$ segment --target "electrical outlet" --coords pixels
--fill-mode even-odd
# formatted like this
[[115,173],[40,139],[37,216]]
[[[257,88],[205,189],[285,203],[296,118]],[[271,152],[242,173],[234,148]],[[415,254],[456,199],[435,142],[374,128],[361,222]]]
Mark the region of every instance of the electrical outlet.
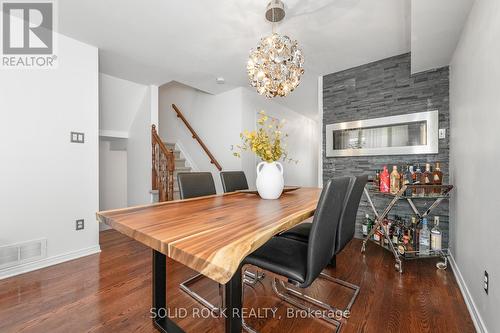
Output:
[[73,143],[84,143],[84,133],[80,132],[71,132],[70,137],[70,142]]
[[439,135],[439,139],[445,139],[446,137],[446,129],[439,129],[438,133]]
[[83,230],[84,228],[84,219],[80,219],[76,220],[76,228],[77,232],[79,230]]
[[489,276],[487,271],[484,271],[484,287],[483,287],[485,292],[487,293],[485,294],[488,294],[489,286]]

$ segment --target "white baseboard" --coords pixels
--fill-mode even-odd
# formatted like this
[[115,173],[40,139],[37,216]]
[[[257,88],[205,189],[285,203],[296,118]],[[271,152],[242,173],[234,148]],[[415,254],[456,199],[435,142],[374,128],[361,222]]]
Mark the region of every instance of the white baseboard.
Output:
[[76,259],[101,252],[99,244],[91,247],[63,254],[42,259],[37,261],[24,264],[0,270],[0,280],[17,275],[25,273],[43,268],[64,262]]
[[475,327],[476,331],[482,333],[488,333],[488,331],[473,299],[463,277],[451,252],[449,254],[449,261],[458,284],[465,301],[467,307],[470,314]]

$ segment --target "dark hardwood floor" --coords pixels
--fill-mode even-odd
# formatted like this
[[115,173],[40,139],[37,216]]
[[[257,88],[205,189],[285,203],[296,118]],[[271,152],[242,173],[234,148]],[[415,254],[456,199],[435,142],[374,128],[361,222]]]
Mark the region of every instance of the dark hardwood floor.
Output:
[[[150,319],[151,291],[151,250],[144,246],[114,231],[101,232],[101,253],[0,281],[0,332],[51,332],[155,332]],[[336,269],[330,269],[328,273],[361,286],[360,294],[352,309],[352,315],[343,325],[342,332],[475,332],[473,325],[451,269],[440,271],[435,268],[436,260],[432,259],[405,263],[405,273],[401,275],[395,271],[393,259],[389,253],[373,244],[369,244],[365,256],[360,253],[361,241],[353,240],[338,258]],[[275,297],[270,286],[270,277],[253,288],[246,286],[244,307],[258,309],[277,307],[277,316],[281,315],[283,320],[250,318],[248,322],[260,332],[331,332],[333,327],[317,319],[287,318],[287,308],[294,308]],[[169,260],[168,273],[168,294],[171,307],[186,308],[189,314],[196,308],[201,309],[196,302],[179,290],[178,285],[184,279],[194,274],[190,269]],[[345,305],[350,294],[345,288],[318,279],[307,292],[340,306]],[[223,321],[219,319],[195,319],[189,317],[176,320],[186,332],[223,332]],[[203,279],[194,288],[215,301],[217,297],[217,286],[215,282]]]

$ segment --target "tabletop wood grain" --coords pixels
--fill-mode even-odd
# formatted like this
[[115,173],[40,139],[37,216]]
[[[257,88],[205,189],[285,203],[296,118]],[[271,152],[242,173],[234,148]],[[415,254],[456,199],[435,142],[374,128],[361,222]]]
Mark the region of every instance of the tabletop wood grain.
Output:
[[302,188],[296,191],[285,194],[278,200],[264,200],[252,194],[234,193],[184,200],[166,202],[122,209],[98,212],[97,219],[118,231],[150,247],[222,284],[229,281],[244,258],[276,234],[290,228],[313,215],[321,192],[320,188]]

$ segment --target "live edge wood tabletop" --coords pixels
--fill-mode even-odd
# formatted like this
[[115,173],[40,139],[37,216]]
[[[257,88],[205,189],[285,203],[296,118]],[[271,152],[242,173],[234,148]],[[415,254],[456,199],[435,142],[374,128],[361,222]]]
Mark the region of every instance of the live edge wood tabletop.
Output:
[[136,207],[99,212],[96,217],[99,221],[169,257],[222,284],[226,284],[236,272],[244,258],[262,245],[274,235],[290,228],[313,215],[321,192],[320,188],[301,188],[296,191],[284,194],[278,200],[264,200],[256,195],[237,192],[178,201],[171,201]]

